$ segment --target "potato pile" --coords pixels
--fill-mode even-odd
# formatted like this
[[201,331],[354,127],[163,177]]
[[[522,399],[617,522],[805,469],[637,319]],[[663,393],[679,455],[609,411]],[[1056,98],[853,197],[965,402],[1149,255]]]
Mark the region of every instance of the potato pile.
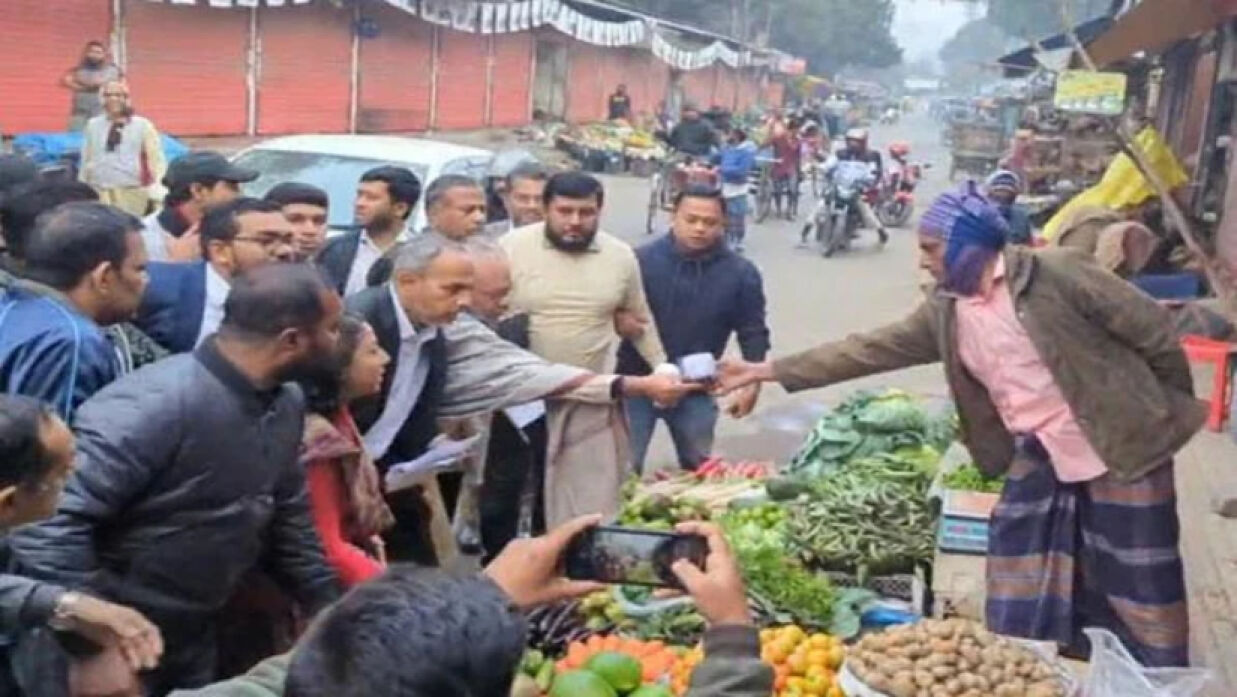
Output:
[[990,632],[977,623],[965,620],[926,620],[919,623],[892,628],[882,633],[866,636],[848,651],[847,666],[854,676],[875,691],[894,697],[1067,697],[1066,687],[1054,668],[1031,650]]

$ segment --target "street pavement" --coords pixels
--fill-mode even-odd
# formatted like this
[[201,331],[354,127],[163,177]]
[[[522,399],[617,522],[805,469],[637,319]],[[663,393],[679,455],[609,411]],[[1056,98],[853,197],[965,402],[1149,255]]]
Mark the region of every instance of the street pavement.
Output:
[[[882,249],[877,246],[875,233],[864,232],[851,251],[827,260],[814,250],[796,248],[803,222],[770,221],[758,226],[749,223],[747,255],[763,273],[775,356],[785,355],[901,319],[915,307],[921,295],[914,224],[891,232],[890,242]],[[792,395],[773,384],[765,387],[756,411],[743,421],[721,414],[715,453],[731,459],[786,459],[792,454],[822,412],[854,389],[891,386],[932,396],[944,396],[945,386],[940,366],[926,366]],[[873,128],[872,144],[884,153],[891,142],[902,140],[912,144],[912,160],[933,163],[916,195],[917,212],[948,187],[948,153],[939,143],[939,127],[927,115],[913,115],[896,125]],[[652,239],[644,233],[649,181],[630,177],[606,177],[606,198],[603,228],[637,246]],[[664,466],[674,462],[673,448],[664,427],[659,427],[649,458],[649,465]],[[801,203],[800,220],[811,214],[811,206],[806,200]],[[667,219],[663,216],[659,228],[664,229]],[[738,356],[734,346],[727,355]]]

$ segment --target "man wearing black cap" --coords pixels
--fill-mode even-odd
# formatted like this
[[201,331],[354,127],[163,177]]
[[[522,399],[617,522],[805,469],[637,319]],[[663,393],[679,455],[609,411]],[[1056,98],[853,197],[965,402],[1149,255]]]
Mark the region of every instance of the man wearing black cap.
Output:
[[257,171],[234,166],[221,154],[210,151],[190,152],[171,163],[162,182],[168,189],[162,210],[146,218],[143,236],[149,258],[153,261],[185,262],[201,259],[201,248],[196,228],[208,208],[230,202],[240,195],[239,184],[255,180],[259,175]]

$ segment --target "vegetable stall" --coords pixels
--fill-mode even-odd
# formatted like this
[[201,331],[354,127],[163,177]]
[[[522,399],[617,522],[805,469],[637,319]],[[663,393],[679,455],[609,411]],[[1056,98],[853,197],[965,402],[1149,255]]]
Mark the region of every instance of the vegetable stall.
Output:
[[[1077,687],[1053,658],[1014,640],[994,636],[972,619],[930,620],[929,578],[942,534],[941,500],[953,491],[995,497],[1001,483],[986,478],[956,454],[957,419],[951,406],[891,389],[881,393],[857,392],[822,417],[796,454],[786,464],[707,461],[696,472],[653,475],[628,483],[617,525],[666,531],[685,520],[710,520],[721,526],[744,573],[751,612],[761,630],[762,659],[775,670],[775,697],[917,697],[997,695],[1012,697],[1068,697]],[[517,689],[520,695],[559,697],[672,697],[686,693],[692,671],[704,656],[700,641],[706,624],[689,597],[662,597],[643,587],[619,586],[582,599],[540,609],[530,617],[530,645]]]

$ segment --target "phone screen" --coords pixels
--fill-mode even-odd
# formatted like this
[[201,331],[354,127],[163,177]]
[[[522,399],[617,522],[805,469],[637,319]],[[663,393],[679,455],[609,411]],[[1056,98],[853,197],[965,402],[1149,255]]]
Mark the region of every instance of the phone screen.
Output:
[[703,569],[707,555],[707,543],[703,537],[646,530],[611,527],[600,527],[586,531],[572,541],[567,550],[565,560],[566,574],[569,578],[619,584],[628,584],[679,588],[680,584],[670,567],[677,559],[686,559]]

